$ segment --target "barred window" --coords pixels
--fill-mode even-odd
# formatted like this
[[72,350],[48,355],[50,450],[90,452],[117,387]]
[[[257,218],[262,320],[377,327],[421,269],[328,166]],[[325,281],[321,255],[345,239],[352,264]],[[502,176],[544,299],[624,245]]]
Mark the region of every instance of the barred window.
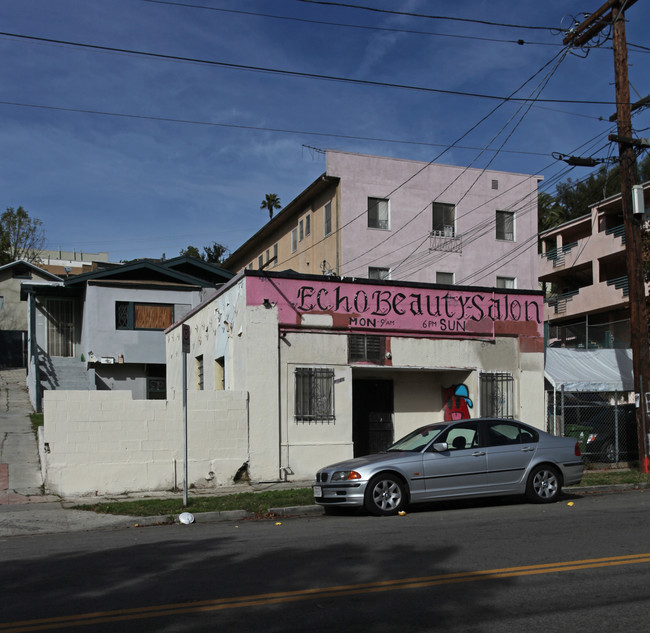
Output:
[[353,334],[348,336],[348,350],[349,362],[361,362],[365,361],[379,364],[383,364],[384,356],[385,341],[384,337],[376,335],[361,335]]
[[296,368],[295,373],[295,405],[294,412],[295,420],[301,422],[327,422],[335,420],[334,405],[334,370],[325,368]]
[[130,312],[129,308],[130,304],[126,302],[116,302],[116,329],[131,329]]
[[496,372],[492,373],[480,373],[481,417],[494,417],[514,419],[514,401],[514,379],[511,373],[504,372]]
[[173,305],[126,302],[116,302],[116,329],[121,330],[135,330],[139,329],[158,330],[163,330],[172,325],[173,321],[174,308]]

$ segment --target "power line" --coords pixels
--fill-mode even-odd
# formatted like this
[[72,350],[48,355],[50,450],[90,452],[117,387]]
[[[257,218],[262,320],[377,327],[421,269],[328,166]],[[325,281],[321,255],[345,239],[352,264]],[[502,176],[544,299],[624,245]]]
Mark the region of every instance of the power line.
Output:
[[[476,123],[467,130],[446,150],[440,153],[430,161],[426,163],[409,178],[393,189],[388,195],[388,198],[435,162],[441,158],[447,151],[453,147],[495,113],[506,102],[504,101],[496,106]],[[524,87],[538,75],[555,61],[564,58],[566,51],[563,51],[555,55],[512,93],[515,94]],[[366,208],[357,215],[353,217],[343,225],[337,228],[334,234],[339,233],[345,228],[362,217],[368,212]],[[425,211],[428,206],[426,207],[399,229],[389,236],[378,245],[380,245],[393,237]],[[376,245],[370,249],[360,254],[341,265],[347,265],[365,255],[378,246]],[[300,255],[300,253],[296,253],[284,259],[280,264],[285,264]],[[329,238],[331,234],[329,234],[311,246],[315,246]]]
[[[123,113],[57,106],[0,100],[0,105],[4,105],[29,108],[113,117],[161,122],[167,122],[183,124],[268,132],[286,134],[303,135],[350,140],[433,147],[449,148],[449,145],[419,141],[392,139],[377,137],[369,137],[303,130],[294,130],[290,129],[211,122],[198,120],[184,119],[127,113]],[[534,156],[548,156],[548,153],[517,150],[509,150],[509,153]],[[466,146],[455,146],[456,149],[475,151],[481,148]]]
[[437,20],[444,20],[503,27],[535,30],[554,31],[559,30],[555,27],[533,26],[493,22],[484,20],[446,16],[432,15],[401,11],[389,10],[366,6],[348,3],[319,0],[297,0],[298,2],[356,9],[378,13]]
[[[507,97],[486,94],[410,85],[359,79],[338,76],[287,70],[283,69],[232,63],[227,62],[144,51],[62,40],[5,32],[0,32],[0,36],[10,37],[25,40],[50,43],[92,50],[132,55],[178,62],[192,63],[229,69],[299,78],[367,86],[405,90],[420,92],[469,97],[506,102],[529,102],[527,98],[516,97],[512,95]],[[615,106],[615,102],[605,101],[559,99],[536,99],[534,103],[556,103],[600,105]]]
[[561,47],[561,43],[547,42],[539,42],[525,41],[521,39],[517,40],[435,32],[407,29],[354,24],[311,19],[292,16],[285,16],[249,11],[221,8],[182,2],[177,2],[169,0],[140,0],[147,3],[173,6],[224,13],[236,14],[254,17],[259,17],[278,20],[345,28],[412,35],[431,36],[498,43],[513,44],[518,46],[527,45]]

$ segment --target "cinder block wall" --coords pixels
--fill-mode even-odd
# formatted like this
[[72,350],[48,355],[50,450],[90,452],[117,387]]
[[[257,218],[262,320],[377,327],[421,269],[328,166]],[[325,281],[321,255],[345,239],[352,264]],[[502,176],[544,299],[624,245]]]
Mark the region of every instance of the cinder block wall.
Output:
[[[64,391],[45,391],[44,398],[44,431],[41,435],[41,453],[44,464],[46,490],[64,497],[116,494],[125,492],[167,490],[183,486],[183,467],[184,445],[182,403],[177,401],[133,400],[129,391]],[[249,459],[248,434],[248,394],[240,391],[204,392],[188,392],[188,484],[199,488],[214,487],[231,484],[236,473]]]

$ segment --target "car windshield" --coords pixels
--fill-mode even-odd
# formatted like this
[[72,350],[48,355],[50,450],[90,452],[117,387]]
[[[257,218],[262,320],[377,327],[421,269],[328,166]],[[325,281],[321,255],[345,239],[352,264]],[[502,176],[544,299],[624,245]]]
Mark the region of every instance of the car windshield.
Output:
[[432,425],[420,428],[412,432],[399,440],[389,447],[386,451],[412,451],[416,452],[420,451],[428,444],[443,430],[448,426],[444,424]]

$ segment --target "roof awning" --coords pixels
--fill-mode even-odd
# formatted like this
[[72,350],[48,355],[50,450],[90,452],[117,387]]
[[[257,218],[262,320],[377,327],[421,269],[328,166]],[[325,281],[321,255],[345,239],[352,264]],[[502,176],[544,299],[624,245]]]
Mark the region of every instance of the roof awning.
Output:
[[570,391],[600,392],[607,391],[634,391],[634,385],[632,355],[632,349],[601,349],[591,350],[556,348],[546,348],[545,377],[555,388]]

